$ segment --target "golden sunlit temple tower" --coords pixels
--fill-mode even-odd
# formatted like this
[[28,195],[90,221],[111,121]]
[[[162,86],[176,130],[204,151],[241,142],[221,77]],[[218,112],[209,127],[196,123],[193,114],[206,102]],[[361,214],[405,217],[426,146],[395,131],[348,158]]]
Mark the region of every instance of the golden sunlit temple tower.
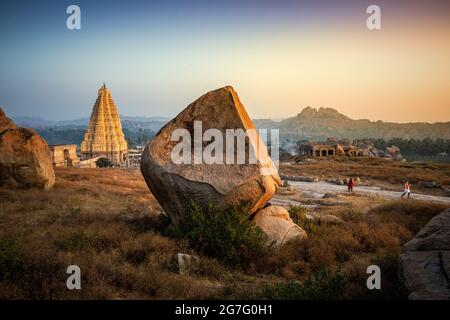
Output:
[[98,96],[93,108],[88,128],[81,146],[82,161],[83,160],[99,157],[107,157],[114,165],[125,166],[127,161],[128,146],[123,133],[120,118],[115,104],[112,98],[110,90],[104,84],[98,91]]

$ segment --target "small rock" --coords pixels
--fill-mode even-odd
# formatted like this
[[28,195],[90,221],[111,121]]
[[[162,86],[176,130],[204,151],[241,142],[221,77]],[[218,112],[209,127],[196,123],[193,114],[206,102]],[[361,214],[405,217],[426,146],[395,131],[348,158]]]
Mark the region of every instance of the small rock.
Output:
[[323,196],[324,199],[329,198],[336,198],[337,196],[336,194],[332,193],[325,193]]
[[333,224],[337,225],[344,224],[346,223],[340,218],[333,215],[324,215],[319,217],[318,218],[320,223]]
[[425,181],[427,182],[423,182],[423,186],[426,188],[434,188],[436,187],[436,183],[432,181]]
[[200,260],[198,256],[181,253],[177,253],[179,254],[176,254],[177,263],[178,263],[179,274],[182,275],[189,273],[189,271],[196,267],[199,264]]

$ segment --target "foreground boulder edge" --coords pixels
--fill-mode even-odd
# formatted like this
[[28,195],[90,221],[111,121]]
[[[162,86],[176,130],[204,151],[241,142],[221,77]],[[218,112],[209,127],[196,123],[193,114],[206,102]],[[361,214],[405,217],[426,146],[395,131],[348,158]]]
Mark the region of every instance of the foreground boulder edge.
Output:
[[[265,147],[254,156],[264,164],[227,164],[174,164],[171,158],[171,152],[178,141],[171,141],[172,132],[177,129],[187,129],[194,138],[194,121],[202,121],[202,135],[208,128],[217,129],[225,136],[226,129],[256,130],[252,122],[234,89],[228,86],[207,93],[202,96],[192,103],[161,129],[146,147],[142,155],[141,164],[141,171],[149,188],[165,211],[173,221],[180,222],[184,220],[187,211],[192,201],[205,208],[210,202],[219,208],[233,207],[246,210],[249,214],[253,214],[259,209],[263,208],[276,192],[281,183],[277,170],[270,158]],[[250,150],[249,146],[252,142],[246,141],[246,151]],[[208,143],[202,143],[204,148]]]
[[46,189],[52,188],[55,180],[55,176],[52,164],[50,152],[47,143],[41,136],[31,129],[23,128],[18,128],[4,113],[0,108],[0,185],[5,185],[15,187],[36,187]]
[[421,229],[416,236],[402,247],[402,252],[400,256],[400,276],[403,278],[405,285],[409,292],[409,299],[418,300],[450,300],[450,282],[448,276],[450,273],[450,209],[447,209],[431,219],[425,227]]

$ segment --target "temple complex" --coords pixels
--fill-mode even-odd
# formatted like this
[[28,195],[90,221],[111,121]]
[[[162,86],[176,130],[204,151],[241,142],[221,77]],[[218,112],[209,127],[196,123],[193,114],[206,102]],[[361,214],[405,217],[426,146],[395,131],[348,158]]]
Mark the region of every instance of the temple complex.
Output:
[[98,157],[107,157],[115,166],[127,166],[127,160],[128,146],[123,133],[121,122],[117,108],[112,98],[110,90],[104,84],[98,91],[98,96],[93,108],[88,128],[81,146],[81,159],[85,160]]

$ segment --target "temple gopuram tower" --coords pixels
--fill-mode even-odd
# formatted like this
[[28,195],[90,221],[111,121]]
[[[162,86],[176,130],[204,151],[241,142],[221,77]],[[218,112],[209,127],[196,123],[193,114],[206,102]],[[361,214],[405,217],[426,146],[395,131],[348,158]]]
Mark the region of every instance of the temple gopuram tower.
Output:
[[88,128],[81,146],[82,161],[83,160],[99,157],[107,157],[114,165],[125,166],[127,161],[128,146],[123,133],[120,118],[115,104],[109,90],[104,84],[98,91],[98,96],[93,108]]

